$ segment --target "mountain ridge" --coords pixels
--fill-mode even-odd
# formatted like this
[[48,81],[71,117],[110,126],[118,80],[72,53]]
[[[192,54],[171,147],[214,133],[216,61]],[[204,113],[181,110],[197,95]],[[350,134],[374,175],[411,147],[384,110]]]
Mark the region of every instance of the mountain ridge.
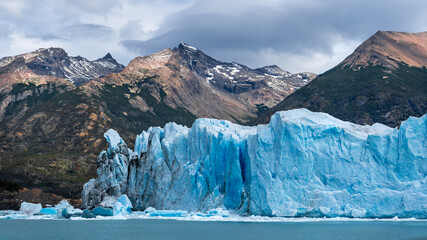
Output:
[[411,116],[420,116],[426,113],[427,109],[427,54],[427,32],[418,33],[392,32],[385,32],[379,31],[364,42],[350,55],[335,67],[320,75],[314,80],[287,97],[283,101],[254,120],[250,124],[267,123],[274,112],[299,108],[306,108],[312,111],[325,112],[340,119],[360,124],[382,123],[392,127],[399,126],[401,122]]
[[398,66],[398,63],[403,62],[410,66],[421,68],[427,66],[427,32],[411,33],[406,32],[384,31],[378,31],[368,39],[361,44],[354,52],[339,64],[343,67],[359,68],[370,64],[374,65],[381,65],[395,70]]
[[52,48],[41,48],[34,51],[14,56],[4,57],[0,59],[0,67],[5,67],[17,59],[21,58],[25,59],[25,63],[35,74],[42,75],[52,76],[66,79],[78,86],[78,85],[89,80],[107,75],[112,72],[119,72],[125,67],[120,64],[112,57],[110,53],[107,54],[102,58],[92,61],[90,61],[85,58],[80,56],[72,57],[67,54],[64,49],[51,47]]

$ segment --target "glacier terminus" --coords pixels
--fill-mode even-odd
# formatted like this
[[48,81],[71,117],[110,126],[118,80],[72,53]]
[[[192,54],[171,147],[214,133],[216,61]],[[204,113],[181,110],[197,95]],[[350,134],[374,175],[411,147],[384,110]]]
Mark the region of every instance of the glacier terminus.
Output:
[[144,210],[150,207],[161,210],[178,210],[206,212],[220,207],[242,216],[251,215],[293,217],[337,217],[374,218],[403,217],[427,218],[427,114],[419,118],[412,117],[401,123],[400,128],[392,128],[379,124],[361,126],[340,120],[324,113],[317,113],[302,108],[276,113],[268,124],[251,127],[238,125],[228,121],[211,119],[197,119],[190,128],[172,123],[165,124],[164,128],[152,127],[137,136],[134,150],[130,150],[117,132],[111,129],[104,135],[110,146],[98,156],[97,178],[85,183],[82,195],[82,207],[92,209],[99,207],[111,208],[123,194],[127,195],[134,210]]

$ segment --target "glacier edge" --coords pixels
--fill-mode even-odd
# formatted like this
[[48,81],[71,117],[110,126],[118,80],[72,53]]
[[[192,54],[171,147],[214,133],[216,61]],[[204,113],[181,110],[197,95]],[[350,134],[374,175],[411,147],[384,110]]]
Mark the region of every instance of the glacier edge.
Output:
[[97,178],[85,184],[82,194],[82,208],[93,208],[105,204],[105,200],[127,194],[135,210],[142,210],[149,208],[207,212],[211,209],[224,208],[241,215],[283,216],[288,217],[358,217],[363,218],[386,217],[406,217],[427,218],[427,117],[410,118],[402,123],[400,129],[392,128],[379,124],[364,126],[342,121],[324,113],[317,113],[304,109],[297,109],[274,114],[269,124],[252,127],[241,126],[224,120],[197,119],[190,129],[170,122],[163,128],[153,127],[137,136],[134,151],[130,150],[113,129],[105,133],[111,147],[98,156]]

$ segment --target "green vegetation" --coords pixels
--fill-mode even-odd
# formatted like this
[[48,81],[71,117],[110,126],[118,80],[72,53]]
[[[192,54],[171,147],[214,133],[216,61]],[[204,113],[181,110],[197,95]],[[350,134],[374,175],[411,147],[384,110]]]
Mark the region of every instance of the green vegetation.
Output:
[[8,105],[5,111],[5,116],[10,116],[21,111],[25,108],[30,108],[34,106],[39,105],[46,102],[56,96],[66,91],[67,86],[63,85],[61,86],[57,86],[51,83],[39,85],[38,86],[30,82],[30,83],[26,84],[22,83],[15,84],[9,94],[12,95],[19,96],[19,94],[24,94],[22,93],[27,92],[28,96],[21,100],[16,101]]
[[24,92],[24,91],[33,90],[37,88],[36,84],[29,82],[28,84],[24,83],[18,83],[14,85],[12,90],[10,91],[10,95],[15,95]]
[[[162,89],[159,89],[160,101],[151,95],[150,90],[146,87],[142,86],[137,93],[133,93],[129,90],[133,87],[125,84],[120,86],[105,84],[98,97],[96,97],[96,101],[100,103],[105,103],[107,107],[105,109],[112,120],[110,127],[130,135],[133,135],[147,129],[151,126],[162,126],[168,122],[173,121],[187,126],[192,124],[196,117],[186,110],[181,108],[175,109],[167,105],[164,101],[166,94]],[[141,97],[153,111],[142,111],[131,106],[129,100],[138,96]]]
[[16,84],[10,93],[16,96],[23,92],[31,93],[26,98],[11,103],[6,109],[5,116],[0,127],[0,144],[2,148],[0,152],[0,174],[5,180],[14,181],[26,187],[37,187],[45,191],[55,193],[67,197],[79,197],[82,184],[95,175],[96,171],[96,155],[90,152],[85,152],[85,141],[78,137],[79,127],[83,127],[93,109],[82,110],[75,107],[81,103],[87,101],[78,89],[67,91],[67,86],[58,86],[53,83],[43,84],[38,86],[31,84]]

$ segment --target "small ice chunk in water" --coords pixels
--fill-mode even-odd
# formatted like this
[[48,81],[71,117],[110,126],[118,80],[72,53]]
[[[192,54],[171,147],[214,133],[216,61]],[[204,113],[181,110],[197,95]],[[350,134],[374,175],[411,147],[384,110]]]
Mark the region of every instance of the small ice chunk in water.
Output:
[[67,200],[63,199],[65,200],[63,200],[59,203],[56,205],[55,206],[55,210],[56,208],[57,212],[59,212],[63,209],[67,209],[72,210],[75,208],[69,204]]
[[97,207],[95,208],[90,212],[93,214],[97,216],[113,216],[113,210],[111,208]]
[[132,204],[127,195],[123,194],[123,195],[119,197],[116,203],[114,204],[113,209],[113,215],[127,215],[132,213]]
[[39,204],[35,204],[26,202],[22,202],[20,207],[20,211],[24,213],[25,214],[29,215],[33,215],[40,212],[42,210],[42,206],[39,202]]
[[49,208],[43,208],[40,210],[40,214],[41,213],[45,215],[53,215],[57,214],[57,212],[56,208],[52,207],[47,207]]
[[67,200],[63,200],[55,206],[55,208],[57,212],[57,217],[67,218],[67,219],[73,216],[81,216],[83,213],[84,212],[80,209],[76,209],[72,206],[69,204]]
[[151,217],[186,217],[188,216],[188,212],[187,211],[177,210],[156,210],[149,213],[150,218]]

